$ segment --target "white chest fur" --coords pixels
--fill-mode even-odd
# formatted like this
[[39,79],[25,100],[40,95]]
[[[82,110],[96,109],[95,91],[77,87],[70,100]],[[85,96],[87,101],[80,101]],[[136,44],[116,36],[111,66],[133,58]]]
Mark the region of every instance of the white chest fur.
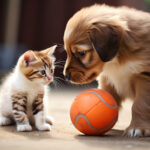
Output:
[[32,103],[35,98],[39,93],[43,93],[44,89],[44,86],[42,85],[37,84],[33,83],[25,78],[21,73],[17,72],[16,74],[13,74],[12,79],[13,79],[12,84],[12,88],[13,86],[14,90],[22,92],[26,92],[28,95],[28,102],[31,103]]
[[138,73],[140,72],[141,64],[140,62],[129,62],[125,64],[121,65],[117,62],[113,61],[113,62],[106,63],[104,67],[103,72],[100,76],[100,77],[104,75],[108,77],[108,81],[110,85],[111,83],[115,88],[119,95],[123,96],[125,98],[132,98],[133,94],[131,89],[131,85],[130,80],[132,75],[136,73]]

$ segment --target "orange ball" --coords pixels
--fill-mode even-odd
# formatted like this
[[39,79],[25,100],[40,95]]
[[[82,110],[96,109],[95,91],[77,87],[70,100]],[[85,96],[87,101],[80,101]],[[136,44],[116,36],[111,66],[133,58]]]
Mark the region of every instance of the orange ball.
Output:
[[118,118],[118,107],[115,100],[114,99],[110,94],[105,91],[97,89],[89,89],[82,92],[77,96],[72,104],[70,111],[70,115],[73,125],[81,132],[88,135],[98,135],[102,134],[106,132],[113,127],[116,122]]

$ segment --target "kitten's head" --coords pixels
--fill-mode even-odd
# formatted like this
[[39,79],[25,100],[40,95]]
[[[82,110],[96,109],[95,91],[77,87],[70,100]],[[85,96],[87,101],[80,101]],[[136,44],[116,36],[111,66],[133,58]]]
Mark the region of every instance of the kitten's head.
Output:
[[55,59],[53,55],[54,50],[55,52],[56,46],[56,45],[41,51],[34,51],[30,50],[24,53],[20,58],[18,62],[18,66],[20,71],[22,72],[27,79],[35,83],[38,83],[46,85],[52,81],[53,81],[54,69],[54,63]]

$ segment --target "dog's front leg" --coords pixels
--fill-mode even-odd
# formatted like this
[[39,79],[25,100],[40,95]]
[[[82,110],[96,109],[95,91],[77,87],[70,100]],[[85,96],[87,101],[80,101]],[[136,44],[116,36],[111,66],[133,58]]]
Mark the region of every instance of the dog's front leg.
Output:
[[141,78],[136,78],[135,89],[135,97],[134,102],[132,108],[132,119],[130,124],[128,128],[125,130],[124,135],[128,136],[129,137],[135,137],[150,136],[150,80],[148,78],[140,77]]

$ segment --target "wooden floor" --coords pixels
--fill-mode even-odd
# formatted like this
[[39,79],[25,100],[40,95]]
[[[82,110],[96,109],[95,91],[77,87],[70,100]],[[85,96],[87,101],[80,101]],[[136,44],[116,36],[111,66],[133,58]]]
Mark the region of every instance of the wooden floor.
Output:
[[123,131],[128,125],[130,121],[131,117],[130,113],[131,107],[131,102],[127,101],[123,105],[123,107],[120,113],[118,122],[112,130],[102,136],[86,136],[77,131],[72,124],[70,120],[69,113],[70,106],[74,98],[79,91],[72,91],[67,89],[63,91],[61,90],[50,91],[48,110],[50,115],[52,115],[55,119],[55,123],[53,127],[51,132],[40,132],[35,130],[31,132],[24,132],[20,133],[16,132],[15,126],[0,127],[0,150],[28,150],[26,149],[35,150],[33,149],[40,150],[85,150],[124,150],[129,149],[136,150],[150,150],[150,138],[138,138],[134,139],[126,138],[122,136]]

